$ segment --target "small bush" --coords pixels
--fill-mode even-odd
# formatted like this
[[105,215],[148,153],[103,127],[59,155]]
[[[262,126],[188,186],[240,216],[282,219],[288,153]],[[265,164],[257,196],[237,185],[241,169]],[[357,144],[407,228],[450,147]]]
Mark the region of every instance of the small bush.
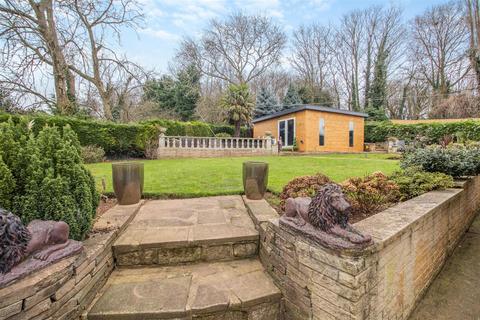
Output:
[[100,147],[93,145],[89,145],[87,146],[81,147],[81,156],[84,163],[94,163],[103,162],[105,157],[105,151]]
[[286,199],[290,198],[303,197],[313,197],[320,188],[324,185],[332,182],[328,177],[320,173],[315,174],[317,175],[308,176],[304,176],[295,178],[289,182],[285,186],[282,191],[280,195],[281,202],[280,203],[282,211],[284,209]]
[[221,137],[226,137],[224,138],[232,137],[232,135],[228,133],[224,132],[221,132],[215,135],[215,136],[220,138]]
[[396,172],[389,178],[398,185],[401,196],[399,200],[404,201],[410,199],[430,191],[446,189],[454,186],[454,182],[452,177],[443,173],[435,173],[422,171],[418,168],[409,168],[405,170]]
[[417,148],[409,150],[404,156],[400,164],[402,168],[419,167],[424,171],[431,172],[438,172],[457,177],[477,175],[480,173],[480,147],[475,145],[469,146],[465,146],[456,144],[452,144],[445,148],[438,145],[434,145],[423,148]]
[[348,179],[341,184],[343,190],[352,206],[352,213],[369,214],[383,210],[392,204],[398,202],[400,195],[399,187],[385,175],[380,172],[376,172],[363,178],[356,177]]

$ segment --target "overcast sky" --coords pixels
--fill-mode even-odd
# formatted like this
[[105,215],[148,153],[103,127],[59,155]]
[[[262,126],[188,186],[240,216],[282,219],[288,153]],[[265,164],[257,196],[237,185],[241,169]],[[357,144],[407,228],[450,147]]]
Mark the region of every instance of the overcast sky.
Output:
[[141,0],[146,17],[146,22],[144,27],[136,33],[126,31],[122,38],[121,48],[126,53],[128,57],[149,69],[153,69],[159,72],[165,72],[169,62],[173,57],[180,41],[185,35],[195,37],[207,26],[210,19],[223,17],[234,11],[240,10],[248,14],[262,14],[270,17],[283,28],[287,35],[291,35],[292,30],[303,24],[337,22],[342,15],[352,10],[364,8],[373,5],[387,5],[391,2],[403,8],[405,18],[410,19],[433,5],[446,2],[442,0],[399,0],[393,1],[371,0],[262,0],[257,1],[253,0]]

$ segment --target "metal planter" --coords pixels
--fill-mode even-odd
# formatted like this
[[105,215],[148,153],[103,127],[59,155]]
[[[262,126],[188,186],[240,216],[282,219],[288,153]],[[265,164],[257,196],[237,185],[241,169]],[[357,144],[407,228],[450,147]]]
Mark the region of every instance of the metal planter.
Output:
[[128,205],[138,203],[142,197],[144,181],[144,164],[135,162],[127,162],[123,163],[112,163],[112,173],[113,189],[119,204],[122,205]]
[[262,162],[251,161],[243,162],[243,181],[244,191],[247,198],[253,200],[259,200],[263,198],[267,189],[268,181],[268,163]]

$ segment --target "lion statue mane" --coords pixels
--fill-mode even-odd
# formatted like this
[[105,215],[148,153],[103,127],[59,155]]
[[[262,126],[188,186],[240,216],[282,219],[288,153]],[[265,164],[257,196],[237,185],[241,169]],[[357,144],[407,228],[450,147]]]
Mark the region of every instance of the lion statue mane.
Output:
[[312,199],[308,208],[308,222],[314,226],[324,231],[328,231],[336,225],[340,225],[341,228],[346,228],[351,207],[341,189],[339,185],[330,183],[321,188]]
[[26,254],[27,245],[31,238],[31,235],[28,229],[24,226],[19,217],[8,211],[0,207],[0,274],[8,273],[15,265],[22,261]]

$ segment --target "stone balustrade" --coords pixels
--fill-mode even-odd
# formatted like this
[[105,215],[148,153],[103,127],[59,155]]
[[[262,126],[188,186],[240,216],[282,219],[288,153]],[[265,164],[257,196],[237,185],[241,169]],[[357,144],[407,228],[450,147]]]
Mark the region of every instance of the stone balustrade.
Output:
[[278,146],[276,142],[272,137],[256,138],[219,137],[199,137],[177,136],[166,136],[160,133],[158,150],[157,154],[158,158],[196,157],[210,157],[233,156],[264,155],[271,155],[278,154]]

